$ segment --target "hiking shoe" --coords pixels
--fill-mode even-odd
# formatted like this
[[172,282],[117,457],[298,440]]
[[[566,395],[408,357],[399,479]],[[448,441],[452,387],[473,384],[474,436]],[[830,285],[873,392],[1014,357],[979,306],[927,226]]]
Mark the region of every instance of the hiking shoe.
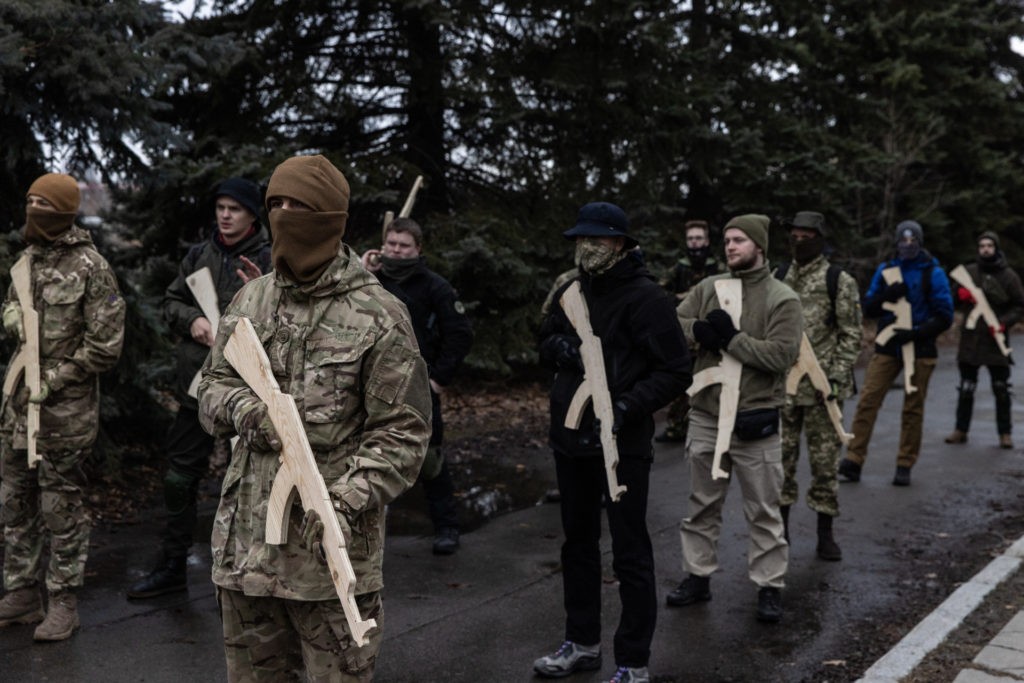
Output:
[[910,467],[897,466],[892,484],[896,486],[909,486],[911,482],[910,471]]
[[956,428],[950,435],[945,438],[945,442],[951,444],[961,444],[967,442],[967,433]]
[[80,625],[77,609],[77,599],[75,595],[67,590],[59,593],[51,594],[49,601],[49,605],[45,620],[35,629],[33,637],[35,641],[60,641],[69,638]]
[[460,546],[459,535],[459,531],[454,528],[447,527],[441,529],[435,538],[433,544],[433,555],[451,555],[455,553]]
[[8,591],[0,601],[0,627],[16,624],[30,624],[42,621],[45,616],[40,592],[38,587],[34,585]]
[[781,593],[780,589],[773,587],[761,587],[758,594],[757,619],[762,622],[775,623],[779,622],[782,616]]
[[585,671],[597,669],[601,666],[601,659],[600,644],[589,646],[582,646],[567,640],[553,653],[535,660],[533,667],[534,671],[538,676],[550,678],[558,678],[568,676],[577,671]]
[[834,539],[833,532],[833,517],[823,513],[818,513],[817,542],[816,552],[818,557],[823,560],[830,561],[841,561],[842,557],[841,549]]
[[187,590],[186,557],[168,558],[148,575],[131,586],[127,591],[127,598],[132,599],[142,599],[154,597],[164,594]]
[[691,574],[684,579],[675,590],[671,591],[666,597],[666,602],[668,606],[678,607],[711,600],[712,596],[710,590],[710,577],[702,577]]
[[658,443],[681,443],[685,441],[685,435],[666,429],[662,433],[655,436],[654,441]]
[[838,475],[848,482],[859,482],[861,477],[861,472],[862,466],[855,462],[844,457],[840,462],[838,468]]
[[609,683],[649,683],[650,679],[649,672],[647,667],[618,667],[615,673],[609,681]]
[[1000,434],[999,439],[999,444],[1001,448],[1006,449],[1012,449],[1014,446],[1010,433]]

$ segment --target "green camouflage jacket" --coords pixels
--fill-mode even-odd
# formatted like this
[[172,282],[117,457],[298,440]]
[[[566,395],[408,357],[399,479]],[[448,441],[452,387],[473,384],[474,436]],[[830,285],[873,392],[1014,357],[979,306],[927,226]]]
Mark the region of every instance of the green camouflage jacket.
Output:
[[[120,356],[124,334],[125,303],[119,291],[115,276],[106,260],[96,251],[89,233],[74,225],[50,246],[29,245],[25,251],[31,258],[31,278],[33,305],[39,316],[41,374],[51,384],[51,394],[41,407],[38,446],[41,452],[87,448],[96,440],[99,415],[99,391],[98,374],[113,367]],[[11,399],[5,402],[0,430],[16,449],[26,449],[27,388],[21,380]],[[3,307],[20,307],[12,283]]]
[[[835,324],[830,323],[832,304],[827,288],[826,277],[829,261],[823,255],[802,266],[794,262],[788,269],[783,282],[795,291],[800,298],[803,314],[804,328],[822,368],[835,387],[838,400],[846,399],[853,394],[853,367],[861,350],[862,322],[857,283],[846,271],[839,274],[835,305]],[[815,391],[806,375],[800,382],[796,396],[791,399],[795,405],[812,405],[817,402]]]
[[[381,590],[385,505],[415,483],[431,434],[431,403],[427,373],[405,308],[367,272],[346,245],[317,282],[300,288],[275,272],[254,280],[241,288],[220,322],[216,343],[207,360],[199,390],[200,419],[205,429],[216,436],[233,435],[233,411],[257,399],[223,355],[224,345],[242,315],[250,319],[265,348],[281,390],[293,396],[305,423],[307,436],[343,528],[352,532],[348,550],[357,579],[356,594]],[[272,547],[264,541],[269,492],[280,463],[275,453],[253,451],[242,434],[226,472],[212,536],[213,580],[217,585],[253,596],[270,596],[300,600],[325,600],[337,597],[328,569],[302,544],[298,529],[304,513],[298,504],[291,510],[287,544]]]
[[[699,347],[693,333],[693,325],[696,320],[705,318],[709,312],[720,307],[714,284],[716,280],[736,277],[743,281],[742,309],[738,334],[731,341],[727,351],[743,364],[738,411],[781,407],[785,399],[785,380],[787,372],[797,359],[803,327],[799,301],[794,292],[771,275],[766,264],[757,268],[712,276],[699,282],[677,307],[677,315],[688,342],[698,349],[692,374],[720,363],[721,353]],[[693,407],[714,415],[719,413],[720,386],[716,384],[702,390],[690,400]]]

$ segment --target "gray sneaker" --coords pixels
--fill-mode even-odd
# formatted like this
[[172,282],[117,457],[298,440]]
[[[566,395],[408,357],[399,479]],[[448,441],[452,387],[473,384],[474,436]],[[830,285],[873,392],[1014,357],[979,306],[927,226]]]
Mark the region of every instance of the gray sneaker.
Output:
[[650,683],[650,679],[649,672],[647,667],[639,667],[635,668],[629,667],[618,667],[615,673],[608,683]]
[[559,678],[568,676],[577,671],[593,670],[601,667],[601,660],[600,645],[583,646],[570,641],[564,641],[555,653],[536,659],[533,666],[536,675],[548,678]]

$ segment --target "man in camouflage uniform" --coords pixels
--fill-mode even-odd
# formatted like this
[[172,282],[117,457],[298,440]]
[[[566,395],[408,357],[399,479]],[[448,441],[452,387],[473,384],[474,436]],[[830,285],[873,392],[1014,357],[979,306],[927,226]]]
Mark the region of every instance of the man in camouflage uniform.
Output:
[[441,447],[443,443],[443,429],[441,398],[445,387],[450,384],[472,344],[473,334],[471,325],[456,291],[448,281],[427,267],[422,251],[423,235],[421,226],[411,219],[399,217],[388,225],[381,250],[368,250],[362,257],[363,266],[375,275],[387,291],[395,295],[408,309],[421,353],[427,363],[432,398],[432,433],[428,450],[419,478],[425,490],[435,534],[432,550],[435,555],[452,555],[460,545],[458,516],[452,477]]
[[[986,230],[977,240],[978,258],[965,266],[975,284],[981,289],[1000,322],[1000,330],[994,330],[981,318],[973,331],[962,326],[957,359],[961,378],[956,416],[956,429],[945,439],[947,443],[966,443],[973,411],[974,397],[980,366],[984,365],[988,367],[996,410],[996,422],[1001,448],[1013,449],[1011,413],[1010,359],[1001,352],[994,338],[995,331],[1006,332],[1024,316],[1024,288],[1017,273],[1007,265],[996,234]],[[957,288],[957,299],[965,308],[965,313],[969,312],[975,302],[970,292],[962,286]]]
[[[684,225],[686,244],[686,255],[679,259],[662,284],[677,301],[681,300],[692,287],[705,278],[721,272],[721,264],[711,253],[708,222],[701,220],[689,220]],[[684,393],[668,406],[666,418],[666,427],[663,432],[655,437],[655,441],[661,443],[681,443],[685,440],[687,429],[686,417],[690,404],[688,395]]]
[[315,458],[334,505],[356,577],[355,596],[362,618],[381,618],[384,506],[415,483],[429,441],[431,407],[427,374],[406,309],[368,273],[342,239],[348,214],[349,186],[343,174],[322,155],[292,157],[278,166],[269,182],[266,202],[272,234],[272,272],[245,285],[227,308],[199,388],[200,421],[213,436],[240,435],[226,473],[212,537],[213,577],[221,607],[229,681],[286,680],[304,670],[310,680],[371,681],[382,634],[378,627],[363,647],[354,646],[330,573],[318,549],[323,523],[297,505],[290,510],[286,544],[277,547],[266,544],[265,532],[269,494],[280,465],[281,442],[264,404],[224,357],[224,346],[241,316],[250,319],[268,355],[280,389],[294,398]]
[[[88,233],[73,223],[81,200],[77,182],[66,174],[46,174],[32,183],[27,195],[25,238],[29,245],[21,257],[30,261],[32,302],[20,302],[12,284],[2,308],[5,330],[25,342],[23,307],[29,303],[39,315],[40,393],[31,396],[23,378],[6,378],[14,387],[12,395],[3,397],[0,455],[0,494],[5,543],[4,572],[5,597],[0,601],[0,626],[42,621],[33,633],[36,641],[50,641],[68,639],[79,625],[75,590],[83,586],[91,523],[85,505],[83,465],[97,436],[99,416],[99,374],[115,365],[123,344],[125,304],[107,261],[97,252]],[[40,404],[40,426],[36,447],[41,459],[32,469],[27,466],[26,420],[29,402]],[[49,536],[49,562],[44,573],[49,599],[45,617],[38,580],[45,537]]]
[[186,281],[187,277],[205,267],[210,271],[221,313],[244,283],[270,269],[269,235],[258,221],[262,202],[259,187],[251,181],[241,178],[228,178],[215,189],[215,211],[217,228],[209,238],[192,246],[181,263],[177,277],[166,290],[164,298],[164,317],[173,333],[178,334],[176,396],[179,408],[165,441],[168,468],[164,480],[164,498],[167,511],[167,521],[162,536],[161,558],[155,569],[128,589],[127,596],[132,599],[146,598],[187,589],[186,562],[197,519],[196,499],[199,483],[208,470],[215,440],[204,431],[199,421],[197,400],[187,392],[195,376],[202,366],[214,341],[211,324],[201,309]]
[[[819,363],[830,381],[833,396],[839,404],[853,393],[853,366],[859,354],[862,329],[858,290],[855,280],[849,274],[839,271],[833,301],[828,281],[830,265],[824,254],[825,244],[824,216],[818,212],[802,211],[787,224],[793,261],[782,280],[799,295],[802,307],[805,331]],[[826,396],[821,396],[806,376],[801,379],[796,396],[788,396],[782,411],[782,454],[785,477],[780,500],[780,508],[789,540],[789,509],[798,499],[796,472],[802,428],[806,436],[812,481],[806,496],[808,507],[817,512],[818,558],[833,561],[841,560],[841,550],[833,536],[833,518],[839,515],[837,466],[842,443],[831,422],[825,404]]]

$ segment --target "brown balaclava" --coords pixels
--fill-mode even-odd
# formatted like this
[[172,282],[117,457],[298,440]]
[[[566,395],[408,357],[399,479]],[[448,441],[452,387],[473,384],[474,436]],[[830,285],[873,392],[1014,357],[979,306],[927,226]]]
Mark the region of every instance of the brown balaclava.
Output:
[[25,238],[30,244],[45,245],[53,242],[72,227],[80,202],[80,193],[77,181],[67,174],[48,173],[35,180],[26,194],[26,198],[31,195],[42,197],[50,203],[53,209],[30,206],[26,208],[26,219]]
[[[348,183],[343,174],[322,155],[292,157],[278,165],[271,177],[266,194],[268,216],[273,238],[271,256],[274,268],[289,279],[301,284],[316,282],[337,255],[347,220],[350,191]],[[296,211],[270,207],[271,200],[276,197],[286,197],[297,200],[310,207],[313,211]]]

